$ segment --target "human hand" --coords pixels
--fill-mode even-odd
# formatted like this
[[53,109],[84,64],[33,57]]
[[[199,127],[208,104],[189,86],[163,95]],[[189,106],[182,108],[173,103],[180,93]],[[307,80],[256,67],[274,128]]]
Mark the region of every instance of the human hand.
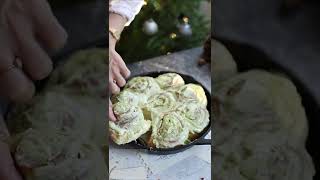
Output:
[[41,80],[48,76],[52,69],[52,63],[47,51],[53,51],[63,46],[67,38],[67,34],[54,16],[46,0],[30,0],[26,1],[20,0],[0,0],[0,53],[0,83],[2,87],[0,90],[0,95],[16,102],[23,102],[30,99],[33,95],[35,90],[33,80]]
[[[111,94],[116,94],[120,92],[120,87],[122,87],[126,84],[126,80],[124,80],[130,76],[130,72],[120,55],[116,52],[115,48],[116,40],[109,33],[109,90],[113,93]],[[116,121],[116,118],[113,112],[112,103],[109,98],[109,119],[112,121]]]
[[109,33],[109,89],[111,90],[112,94],[116,94],[119,93],[120,89],[120,87],[122,87],[126,84],[126,80],[124,80],[130,76],[130,72],[120,55],[116,52],[115,47],[116,41]]
[[15,164],[11,156],[11,155],[8,144],[4,141],[9,137],[9,134],[3,119],[1,114],[0,117],[0,179],[3,180],[22,180],[22,179],[20,175],[15,166]]

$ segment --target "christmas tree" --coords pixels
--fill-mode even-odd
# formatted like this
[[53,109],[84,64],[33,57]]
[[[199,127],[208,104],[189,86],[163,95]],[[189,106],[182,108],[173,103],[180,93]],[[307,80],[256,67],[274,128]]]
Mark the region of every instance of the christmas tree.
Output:
[[210,24],[209,22],[200,11],[200,6],[203,1],[209,1],[207,0],[145,0],[145,4],[130,26],[125,29],[117,46],[117,50],[126,61],[137,61],[177,51],[194,47],[201,46],[204,42],[209,33]]

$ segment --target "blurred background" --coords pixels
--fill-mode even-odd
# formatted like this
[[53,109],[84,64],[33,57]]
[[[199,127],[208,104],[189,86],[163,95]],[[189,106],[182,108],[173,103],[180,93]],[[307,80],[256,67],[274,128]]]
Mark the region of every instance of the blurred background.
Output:
[[55,15],[59,21],[61,23],[68,33],[68,41],[65,47],[58,54],[62,53],[63,54],[67,53],[75,49],[81,48],[85,48],[89,46],[101,44],[102,45],[107,46],[107,21],[106,0],[71,0],[67,1],[61,0],[48,0],[51,6]]
[[320,1],[312,0],[245,0],[241,1],[235,0],[217,0],[213,2],[213,20],[212,26],[214,36],[249,45],[260,49],[282,66],[289,68],[297,77],[302,80],[305,84],[314,94],[320,102],[320,85],[319,81],[320,71],[319,72],[320,64],[320,35],[320,24],[319,20],[320,14]]
[[122,34],[122,36],[117,48],[119,52],[126,61],[137,61],[182,50],[191,48],[201,46],[209,35],[211,22],[211,9],[210,0],[145,0],[145,4],[130,26],[126,28]]
[[[145,0],[145,4],[140,12],[130,26],[125,28],[120,41],[116,49],[126,62],[134,62],[186,49],[202,46],[210,33],[211,17],[211,0]],[[105,0],[72,0],[68,1],[58,0],[49,0],[55,14],[61,23],[69,33],[69,41],[64,50],[67,50],[100,40],[104,38],[107,42],[107,27],[108,21],[107,4]]]

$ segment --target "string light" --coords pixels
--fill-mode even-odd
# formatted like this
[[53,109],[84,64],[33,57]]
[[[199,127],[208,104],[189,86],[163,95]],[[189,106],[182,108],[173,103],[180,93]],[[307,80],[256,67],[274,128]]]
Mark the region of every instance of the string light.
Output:
[[175,39],[177,36],[177,34],[175,33],[171,33],[170,36],[171,39]]

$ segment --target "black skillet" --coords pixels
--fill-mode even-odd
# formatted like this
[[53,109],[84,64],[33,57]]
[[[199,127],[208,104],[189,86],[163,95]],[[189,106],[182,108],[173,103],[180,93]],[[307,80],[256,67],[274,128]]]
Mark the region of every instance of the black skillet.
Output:
[[246,71],[252,69],[262,69],[273,72],[278,72],[286,74],[294,83],[296,86],[298,91],[302,98],[302,103],[305,109],[308,120],[309,128],[309,132],[306,144],[307,151],[308,151],[312,158],[315,166],[316,172],[314,179],[320,179],[320,142],[318,138],[320,135],[320,123],[319,119],[320,115],[320,108],[319,104],[309,90],[300,79],[296,77],[294,73],[293,74],[289,67],[284,67],[279,64],[262,51],[257,48],[245,44],[239,43],[229,40],[222,38],[214,37],[219,41],[223,43],[232,54],[238,66],[240,72]]
[[[171,148],[149,148],[146,144],[142,138],[140,138],[133,142],[129,144],[131,146],[136,149],[139,149],[144,150],[149,153],[162,155],[178,153],[190,148],[195,145],[211,145],[211,139],[205,139],[205,136],[210,132],[211,128],[211,123],[212,119],[211,112],[211,100],[210,102],[211,97],[210,92],[199,82],[192,77],[191,76],[175,72],[173,72],[179,74],[184,80],[186,84],[191,83],[198,84],[202,86],[204,90],[208,100],[207,108],[209,112],[210,118],[210,122],[202,132],[198,134],[198,137],[191,142],[185,145],[182,145]],[[141,74],[131,77],[130,78],[130,79],[137,76],[145,76],[156,77],[162,74],[167,73],[169,72],[167,71],[159,71],[157,72],[152,72]]]

